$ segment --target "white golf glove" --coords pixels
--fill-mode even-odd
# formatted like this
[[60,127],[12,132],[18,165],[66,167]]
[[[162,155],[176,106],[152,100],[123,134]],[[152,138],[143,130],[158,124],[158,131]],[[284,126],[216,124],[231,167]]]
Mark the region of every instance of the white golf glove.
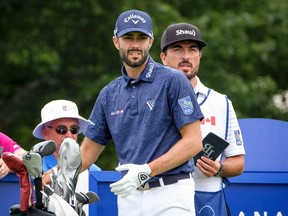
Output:
[[123,198],[129,196],[133,190],[137,188],[151,178],[149,175],[151,172],[151,170],[148,164],[139,165],[133,164],[125,164],[116,168],[117,171],[123,171],[128,170],[128,173],[120,180],[114,183],[110,184],[111,192],[112,192],[116,195],[120,195]]

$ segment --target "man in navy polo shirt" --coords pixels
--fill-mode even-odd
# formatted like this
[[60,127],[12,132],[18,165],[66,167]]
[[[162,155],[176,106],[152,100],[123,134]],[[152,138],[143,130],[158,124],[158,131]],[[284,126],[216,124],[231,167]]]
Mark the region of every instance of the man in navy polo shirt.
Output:
[[170,215],[195,215],[194,202],[194,181],[191,174],[195,168],[189,159],[198,153],[202,148],[200,125],[200,120],[204,117],[196,101],[192,87],[186,77],[177,71],[155,62],[149,55],[149,50],[153,42],[152,22],[151,18],[147,13],[136,10],[130,10],[119,15],[114,31],[113,42],[119,53],[124,65],[121,70],[122,76],[114,80],[101,90],[88,121],[87,127],[84,133],[85,137],[81,146],[82,162],[82,170],[86,169],[95,162],[107,144],[113,139],[120,164],[116,169],[122,173],[122,179],[110,185],[111,191],[118,195],[118,214],[122,216],[145,215],[153,216]]

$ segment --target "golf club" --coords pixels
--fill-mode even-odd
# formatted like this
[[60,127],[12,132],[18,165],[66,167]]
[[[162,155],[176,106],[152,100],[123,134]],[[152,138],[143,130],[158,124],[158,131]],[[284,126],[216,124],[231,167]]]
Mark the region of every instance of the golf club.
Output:
[[100,200],[99,196],[94,192],[90,191],[85,194],[82,192],[75,192],[75,196],[77,201],[77,207],[75,206],[77,209],[77,213],[81,216],[82,216],[83,212],[83,206],[86,204],[90,204],[98,201]]
[[37,153],[29,152],[25,154],[22,157],[23,162],[25,165],[31,178],[34,179],[35,190],[36,194],[36,198],[35,207],[38,209],[43,209],[44,207],[44,205],[42,201],[42,193],[40,192],[42,189],[42,159],[40,155]]
[[84,195],[85,194],[79,192],[75,192],[75,196],[76,200],[75,205],[75,210],[80,216],[80,211],[79,207],[78,207],[80,203],[84,203],[85,202],[87,198],[89,199],[88,197]]
[[47,207],[50,200],[50,196],[54,193],[54,190],[49,186],[51,185],[45,185],[43,190],[41,192],[45,199],[45,202],[44,207],[48,208]]
[[90,203],[89,202],[89,197],[85,194],[83,192],[79,192],[79,193],[81,196],[82,197],[78,197],[78,202],[79,200],[77,207],[79,216],[82,216],[83,208],[84,204]]
[[68,193],[68,197],[70,205],[74,206],[75,204],[75,198],[74,193],[75,195],[75,190],[72,179],[70,178],[69,178],[66,184],[67,186]]
[[[69,203],[70,196],[68,195],[70,194],[74,194],[78,179],[78,177],[81,167],[81,157],[79,144],[74,140],[70,138],[66,138],[62,143],[58,153],[58,174],[57,178],[58,182],[62,185],[63,191],[63,199],[67,201]],[[74,190],[70,193],[66,183],[70,180],[68,179],[72,179],[72,183],[73,187],[70,187]]]
[[20,181],[20,211],[24,213],[27,212],[29,207],[33,206],[34,201],[33,200],[33,190],[30,179],[28,170],[23,162],[20,158],[13,154],[8,152],[4,152],[2,155],[3,160],[9,168],[11,171],[15,172],[18,177],[19,175]]
[[46,140],[48,141],[43,141],[35,145],[31,148],[30,152],[32,152],[40,154],[41,157],[46,156],[48,156],[54,153],[55,152],[57,147],[56,148],[56,143],[52,140]]
[[89,204],[92,203],[97,202],[101,199],[100,198],[95,192],[89,191],[85,194],[89,197]]

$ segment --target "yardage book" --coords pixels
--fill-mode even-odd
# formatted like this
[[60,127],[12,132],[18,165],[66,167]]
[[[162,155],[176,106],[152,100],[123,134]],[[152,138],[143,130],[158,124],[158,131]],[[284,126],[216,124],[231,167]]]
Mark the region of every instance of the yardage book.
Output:
[[193,158],[194,160],[194,164],[196,164],[196,162],[201,156],[205,156],[214,161],[215,161],[220,154],[224,151],[229,144],[229,143],[217,135],[211,132],[202,140],[203,145],[203,149]]

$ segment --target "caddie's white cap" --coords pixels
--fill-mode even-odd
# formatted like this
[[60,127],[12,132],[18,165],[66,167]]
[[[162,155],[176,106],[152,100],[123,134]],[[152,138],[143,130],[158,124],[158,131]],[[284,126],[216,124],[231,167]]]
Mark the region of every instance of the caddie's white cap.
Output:
[[66,100],[53,100],[45,105],[42,109],[41,112],[41,123],[38,124],[33,131],[33,135],[37,138],[42,139],[44,139],[42,132],[43,125],[51,121],[62,118],[75,118],[79,120],[79,126],[80,128],[79,133],[85,132],[84,131],[87,124],[87,120],[79,115],[78,108],[76,104],[74,102]]

